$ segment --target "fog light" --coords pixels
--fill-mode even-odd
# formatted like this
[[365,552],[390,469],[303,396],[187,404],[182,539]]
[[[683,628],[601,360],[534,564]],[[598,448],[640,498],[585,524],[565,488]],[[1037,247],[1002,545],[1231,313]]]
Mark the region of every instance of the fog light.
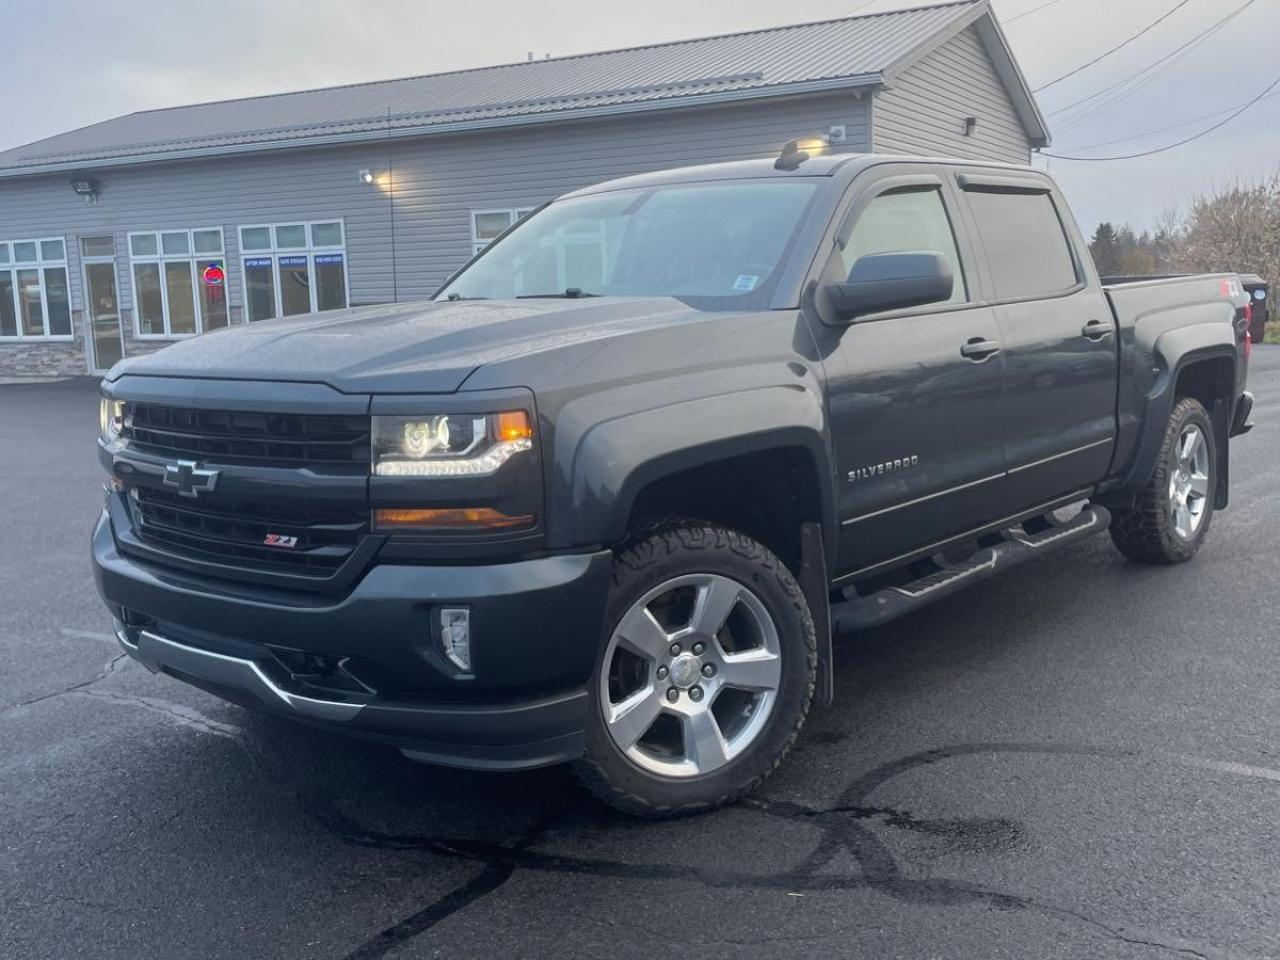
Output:
[[463,671],[471,672],[471,654],[469,632],[469,608],[441,608],[440,613],[440,634],[443,651],[446,657]]

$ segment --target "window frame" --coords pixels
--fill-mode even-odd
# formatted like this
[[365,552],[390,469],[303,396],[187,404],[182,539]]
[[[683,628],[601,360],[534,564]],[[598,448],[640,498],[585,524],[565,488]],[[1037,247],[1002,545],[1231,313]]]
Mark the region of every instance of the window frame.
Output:
[[[0,343],[39,342],[73,342],[75,338],[74,308],[71,290],[71,276],[68,254],[69,245],[67,236],[53,236],[0,241],[0,246],[8,249],[8,260],[0,265],[0,271],[14,275],[13,285],[11,293],[15,319],[15,335],[0,334]],[[16,276],[18,270],[35,270],[39,276],[42,328],[45,332],[41,334],[25,334],[23,330],[20,294]],[[48,299],[45,277],[45,270],[59,268],[63,268],[67,290],[67,307],[71,328],[67,334],[50,334]],[[35,246],[36,260],[17,262],[13,249],[16,244],[30,243]],[[43,244],[54,241],[62,242],[63,258],[59,260],[44,259]]]
[[[1063,207],[1059,202],[1054,188],[1049,182],[1025,177],[978,176],[961,173],[957,176],[959,192],[973,233],[975,246],[980,249],[986,273],[987,293],[986,305],[993,307],[1062,299],[1075,295],[1088,288],[1088,274],[1082,262],[1076,239],[1063,216]],[[1048,200],[1066,246],[1075,276],[1075,283],[1061,290],[1018,297],[999,297],[997,290],[997,281],[991,258],[987,251],[977,213],[969,198],[972,193],[997,193],[1006,195],[1043,196]]]
[[[870,209],[878,202],[889,196],[917,193],[935,195],[949,233],[959,273],[954,279],[960,284],[963,299],[925,305],[926,308],[949,309],[962,309],[974,303],[974,275],[971,263],[967,262],[961,234],[959,229],[960,221],[955,211],[949,208],[944,183],[922,180],[918,182],[886,183],[877,189],[846,218],[837,234],[838,241],[834,256],[841,264],[842,270],[853,268],[844,260],[844,254],[855,232]],[[935,253],[946,253],[940,250]]]
[[[837,281],[832,271],[832,264],[844,265],[840,248],[846,243],[857,220],[868,206],[884,193],[904,189],[934,189],[939,191],[955,242],[966,286],[967,298],[966,302],[933,304],[859,317],[858,324],[945,313],[957,313],[988,308],[986,265],[980,248],[975,241],[968,208],[957,195],[954,181],[936,166],[928,163],[900,163],[881,167],[871,167],[854,177],[847,187],[819,244],[819,251],[807,276],[820,284],[843,281],[847,277],[841,273]],[[824,324],[840,328],[849,326],[846,322],[830,318],[820,311],[819,316]],[[831,247],[829,254],[821,253]]]
[[[140,230],[127,232],[125,245],[129,263],[130,291],[134,338],[144,341],[162,341],[179,340],[197,336],[204,332],[204,320],[199,288],[201,280],[196,274],[198,261],[215,260],[227,264],[225,229],[220,225],[185,228]],[[165,263],[188,263],[191,276],[192,302],[195,330],[188,333],[173,333]],[[159,268],[163,331],[159,333],[142,333],[137,292],[138,288],[136,267],[140,264],[156,264]],[[217,232],[221,240],[221,251],[217,253],[196,253],[194,234]],[[163,234],[187,234],[187,252],[180,254],[165,254],[163,246]],[[156,242],[156,253],[135,255],[133,241],[135,236],[153,236]]]
[[[471,256],[475,257],[510,228],[526,217],[537,211],[539,205],[514,207],[473,209],[470,212]],[[477,221],[480,216],[502,214],[507,217],[507,225],[495,236],[488,239],[482,239],[478,236]]]
[[[345,305],[339,309],[348,309],[352,306],[347,245],[348,235],[344,217],[332,217],[313,220],[285,220],[273,222],[240,224],[236,227],[241,273],[241,282],[244,293],[243,322],[262,322],[249,317],[248,260],[270,258],[271,268],[274,316],[266,319],[280,319],[284,317],[279,258],[293,256],[306,257],[309,286],[310,313],[318,313],[318,286],[316,282],[316,257],[337,254],[342,255],[343,283]],[[303,226],[305,243],[300,247],[279,247],[276,241],[277,227]],[[313,228],[318,225],[339,224],[341,232],[341,242],[337,244],[315,244],[313,237]],[[245,250],[243,243],[244,231],[265,228],[269,233],[270,247]]]

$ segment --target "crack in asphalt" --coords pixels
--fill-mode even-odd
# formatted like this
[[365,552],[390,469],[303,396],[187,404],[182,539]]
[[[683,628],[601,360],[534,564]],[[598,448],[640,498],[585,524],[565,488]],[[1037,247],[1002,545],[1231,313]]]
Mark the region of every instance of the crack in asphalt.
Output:
[[99,683],[115,673],[130,659],[127,654],[122,652],[111,659],[99,673],[88,679],[51,692],[0,707],[0,713],[4,713],[78,692]]
[[91,689],[76,689],[65,692],[72,694],[137,708],[160,716],[169,723],[201,733],[229,739],[238,739],[242,732],[240,727],[213,719],[193,708],[167,700]]
[[[831,806],[813,807],[786,801],[752,798],[738,805],[768,816],[814,824],[821,833],[812,851],[793,867],[771,874],[709,869],[672,864],[640,864],[533,850],[571,811],[560,811],[511,844],[379,831],[364,827],[329,804],[314,804],[299,796],[299,807],[321,827],[344,842],[390,850],[421,851],[483,865],[478,875],[353,950],[343,960],[374,960],[503,887],[518,870],[639,881],[695,882],[711,888],[774,890],[796,893],[868,889],[908,904],[926,906],[979,905],[998,910],[1029,910],[1059,921],[1082,924],[1111,939],[1204,960],[1227,960],[1231,955],[1208,946],[1139,929],[1107,924],[1079,911],[958,879],[905,877],[899,862],[887,845],[868,828],[870,823],[963,842],[968,830],[979,834],[985,850],[993,836],[1002,849],[1014,849],[1026,841],[1021,825],[1001,819],[927,819],[903,810],[865,805],[865,799],[880,786],[901,775],[951,759],[988,755],[1070,756],[1097,759],[1161,759],[1225,773],[1248,775],[1277,772],[1177,755],[1162,755],[1124,749],[1078,745],[994,742],[956,745],[917,753],[881,765],[854,779]],[[860,868],[857,874],[819,874],[841,851],[850,854]]]

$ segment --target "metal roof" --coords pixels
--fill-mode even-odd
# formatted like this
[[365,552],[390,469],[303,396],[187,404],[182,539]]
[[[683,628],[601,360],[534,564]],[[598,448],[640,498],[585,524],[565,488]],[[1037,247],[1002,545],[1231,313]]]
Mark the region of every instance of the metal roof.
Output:
[[[367,139],[376,136],[411,135],[763,97],[881,83],[886,73],[910,60],[933,40],[983,19],[984,33],[1000,35],[986,0],[960,0],[951,3],[719,36],[391,80],[136,112],[0,153],[0,176],[4,176]],[[1039,116],[1024,84],[1010,96],[1032,102],[1033,121]],[[1022,80],[1010,57],[1004,76]],[[1008,57],[1006,45],[995,44],[994,53]]]

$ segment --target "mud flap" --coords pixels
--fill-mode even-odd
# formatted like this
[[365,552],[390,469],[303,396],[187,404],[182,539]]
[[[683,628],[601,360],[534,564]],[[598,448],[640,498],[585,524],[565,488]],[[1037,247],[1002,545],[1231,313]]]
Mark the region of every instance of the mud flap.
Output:
[[829,587],[821,527],[818,523],[803,523],[801,533],[801,564],[798,581],[808,603],[815,628],[818,662],[817,697],[824,706],[830,706],[834,700],[834,660]]

